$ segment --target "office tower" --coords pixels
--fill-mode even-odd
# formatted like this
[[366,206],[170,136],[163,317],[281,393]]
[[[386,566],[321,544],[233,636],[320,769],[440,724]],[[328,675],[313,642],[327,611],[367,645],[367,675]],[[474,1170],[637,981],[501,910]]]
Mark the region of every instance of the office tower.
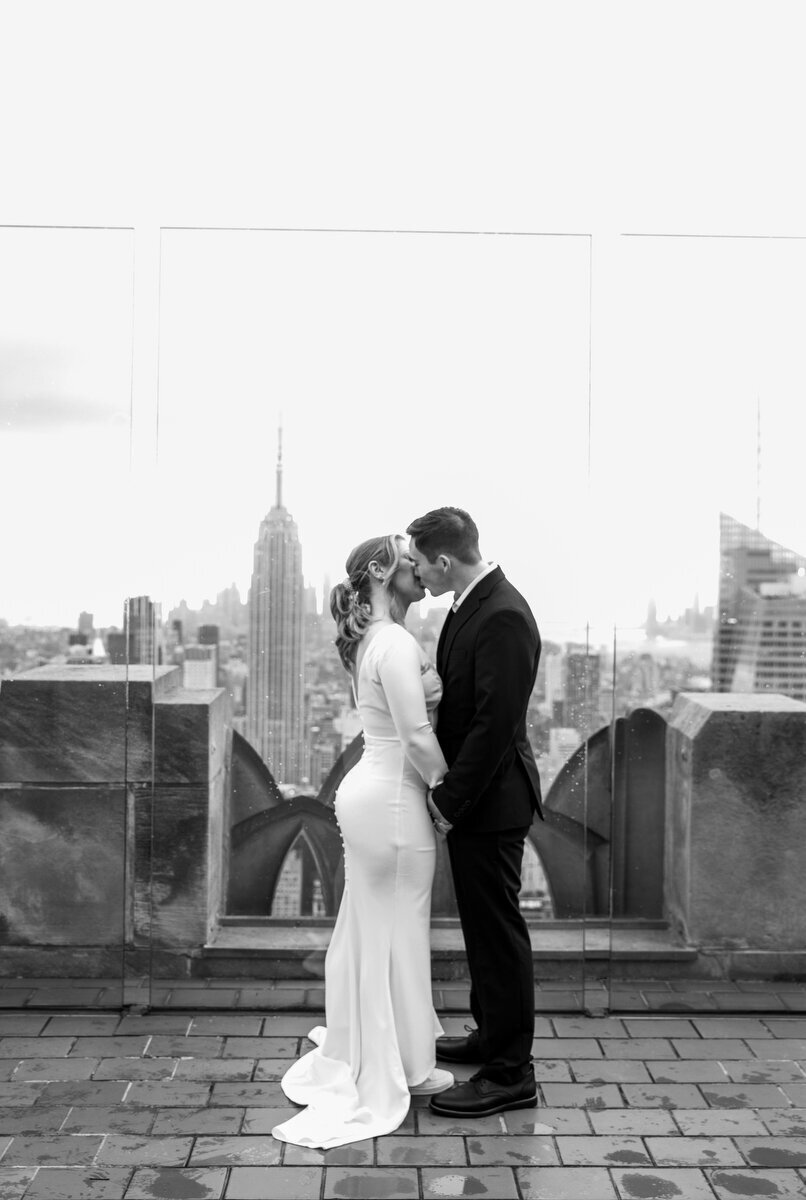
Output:
[[714,690],[724,692],[779,692],[796,699],[806,700],[806,557],[773,542],[761,533],[725,514],[720,514],[720,572],[717,626],[712,658],[712,682]]
[[585,646],[569,644],[566,648],[564,667],[565,675],[564,724],[566,728],[577,729],[586,739],[604,722],[600,717],[600,660],[598,652],[589,651]]
[[94,636],[94,617],[92,613],[83,611],[79,614],[78,623],[78,632],[86,636],[88,641]]
[[158,620],[157,606],[145,595],[127,598],[124,609],[124,644],[128,634],[128,643],[129,663],[156,665],[162,661],[160,642],[157,626]]
[[213,689],[217,687],[218,660],[218,647],[214,643],[185,646],[183,662],[183,687],[190,689]]
[[201,624],[198,629],[197,639],[199,645],[208,646],[219,646],[220,634],[219,626],[214,624]]
[[268,766],[277,782],[299,784],[304,774],[305,755],[304,734],[304,595],[301,548],[296,524],[282,501],[282,438],[280,430],[276,477],[276,502],[261,523],[255,550],[249,602],[248,670],[246,736]]

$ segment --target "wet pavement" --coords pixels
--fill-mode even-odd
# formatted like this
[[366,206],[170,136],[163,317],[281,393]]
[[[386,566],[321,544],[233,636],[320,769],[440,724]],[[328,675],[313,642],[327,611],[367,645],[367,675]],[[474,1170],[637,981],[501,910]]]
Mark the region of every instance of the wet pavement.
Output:
[[[178,992],[187,1003],[141,1012],[77,1004],[76,992],[86,1001],[89,983],[6,980],[0,988],[0,1200],[24,1198],[132,1200],[219,1198],[226,1200],[330,1200],[465,1197],[534,1200],[731,1200],[741,1197],[806,1197],[806,990],[802,984],[704,984],[675,992],[673,984],[624,984],[623,992],[634,1004],[604,1016],[587,1015],[566,1002],[538,1013],[534,1050],[539,1106],[462,1123],[439,1117],[429,1111],[427,1097],[416,1097],[404,1125],[393,1135],[322,1153],[273,1141],[270,1128],[292,1112],[278,1082],[289,1061],[309,1046],[305,1034],[322,1016],[298,998],[303,986],[274,987],[206,981],[162,986],[165,1001]],[[456,988],[442,1020],[447,1032],[461,1033],[468,1018],[458,1007],[462,989]],[[248,990],[270,994],[274,1005],[248,1011],[235,998]],[[678,998],[677,1011],[661,1011],[646,1004],[646,995]]]

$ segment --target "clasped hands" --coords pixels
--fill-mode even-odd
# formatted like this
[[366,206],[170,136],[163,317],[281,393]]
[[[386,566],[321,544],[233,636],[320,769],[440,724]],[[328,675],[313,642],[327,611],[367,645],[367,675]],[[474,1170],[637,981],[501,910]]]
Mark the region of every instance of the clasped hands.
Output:
[[429,788],[426,794],[426,804],[435,829],[438,835],[445,837],[453,827],[446,819],[437,807],[432,798],[433,789]]

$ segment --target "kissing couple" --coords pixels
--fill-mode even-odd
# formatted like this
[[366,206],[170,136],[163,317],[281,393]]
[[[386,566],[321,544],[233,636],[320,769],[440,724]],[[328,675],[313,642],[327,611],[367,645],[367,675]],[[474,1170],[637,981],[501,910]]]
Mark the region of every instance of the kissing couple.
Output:
[[[429,1094],[432,1112],[462,1120],[537,1104],[531,1053],[534,1028],[534,985],[530,936],[518,904],[524,842],[536,811],[542,817],[538,771],[526,733],[526,712],[538,669],[541,642],[532,610],[496,564],[481,559],[477,526],[464,510],[445,506],[411,522],[404,536],[376,537],[357,546],[346,561],[347,578],[332,589],[329,605],[337,626],[336,647],[349,674],[364,733],[364,753],[337,789],[335,810],[344,845],[345,888],[325,960],[326,1025],[310,1031],[315,1048],[296,1061],[282,1078],[283,1091],[301,1110],[273,1129],[273,1137],[302,1146],[326,1149],[393,1132],[405,1120],[412,1095]],[[430,963],[430,910],[438,837],[446,838],[471,981],[470,1007],[475,1026],[466,1037],[445,1037],[432,1003]],[[409,605],[424,598],[426,587],[432,595],[455,594],[439,638],[435,667],[403,624]],[[435,1062],[477,1065],[469,1081],[459,1083]]]

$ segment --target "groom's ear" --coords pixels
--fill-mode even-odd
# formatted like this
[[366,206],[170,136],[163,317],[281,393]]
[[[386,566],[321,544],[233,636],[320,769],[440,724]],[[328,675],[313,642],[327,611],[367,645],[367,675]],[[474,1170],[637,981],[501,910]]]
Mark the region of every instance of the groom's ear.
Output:
[[439,554],[436,561],[445,574],[452,569],[452,562],[449,556],[444,554]]

